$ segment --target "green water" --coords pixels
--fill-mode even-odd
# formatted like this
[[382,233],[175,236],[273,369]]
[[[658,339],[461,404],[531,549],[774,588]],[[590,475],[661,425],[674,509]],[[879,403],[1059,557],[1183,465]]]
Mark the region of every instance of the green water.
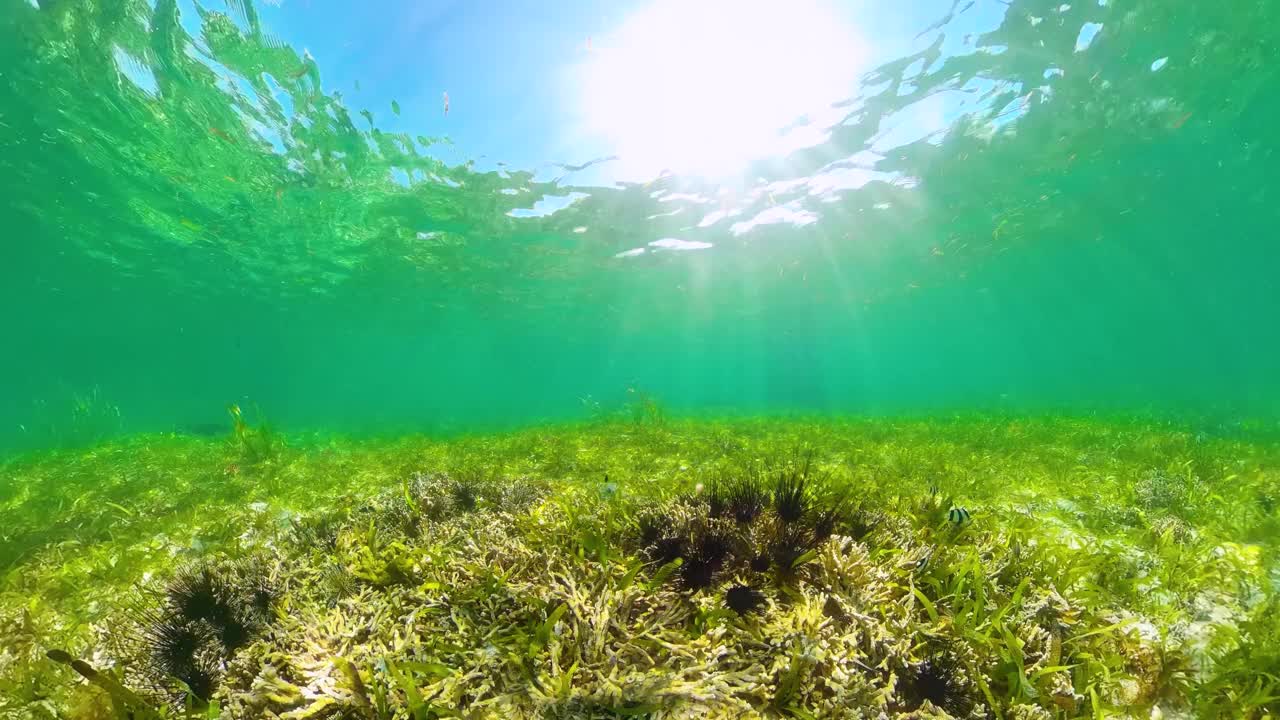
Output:
[[[5,2],[0,14],[0,300],[6,309],[0,368],[0,446],[13,449],[92,441],[114,433],[225,426],[228,402],[256,407],[285,430],[378,433],[454,431],[585,417],[643,392],[678,414],[999,412],[1094,411],[1270,421],[1280,410],[1280,305],[1275,122],[1280,11],[1267,0],[1061,2],[1013,0],[998,28],[975,37],[966,51],[942,55],[939,43],[868,72],[827,141],[715,183],[681,175],[607,188],[536,178],[534,172],[435,159],[437,139],[384,133],[324,82],[324,68],[273,37],[247,2],[203,9],[197,38],[182,29],[175,1]],[[865,152],[916,103],[951,91],[969,102],[946,129],[881,155]],[[572,191],[586,196],[551,216],[514,218],[509,212]],[[838,171],[860,166],[865,185],[818,192]],[[802,225],[767,222],[737,234],[734,223],[777,217],[778,208],[813,219]],[[713,247],[663,251],[647,244],[667,236]],[[1103,27],[1086,49],[1076,45],[1086,22]],[[699,228],[711,207],[739,214]]]
[[[794,121],[814,142],[715,180],[685,172],[620,182],[602,180],[621,158],[574,170],[594,153],[524,168],[442,137],[388,131],[414,124],[410,102],[368,107],[330,82],[325,62],[274,36],[250,0],[0,0],[0,720],[188,718],[923,718],[1268,720],[1280,713],[1280,225],[1275,120],[1280,107],[1280,7],[1272,0],[958,0],[897,59],[878,58],[833,108]],[[490,136],[523,137],[525,124],[497,115]]]

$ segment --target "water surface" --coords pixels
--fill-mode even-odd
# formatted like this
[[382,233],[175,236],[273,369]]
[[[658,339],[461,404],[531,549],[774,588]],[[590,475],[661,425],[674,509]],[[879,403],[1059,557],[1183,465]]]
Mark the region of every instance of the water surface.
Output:
[[[83,441],[119,431],[183,429],[224,422],[227,403],[256,404],[283,428],[386,433],[518,425],[619,405],[636,388],[685,413],[877,413],[1111,411],[1213,418],[1274,417],[1279,406],[1274,167],[1275,53],[1280,16],[1268,2],[1166,3],[1153,0],[914,3],[897,14],[871,4],[747,5],[737,16],[717,6],[565,4],[558,22],[525,2],[475,11],[458,4],[345,10],[322,3],[8,2],[0,16],[0,199],[6,230],[0,290],[6,313],[0,444],[13,448]],[[835,19],[802,38],[805,18]]]

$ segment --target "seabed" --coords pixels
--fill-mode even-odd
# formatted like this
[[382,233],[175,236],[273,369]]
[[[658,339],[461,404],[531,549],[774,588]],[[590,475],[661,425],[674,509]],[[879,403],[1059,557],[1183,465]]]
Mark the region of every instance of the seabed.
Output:
[[0,717],[7,718],[854,718],[1266,718],[1280,710],[1280,576],[1274,551],[1280,536],[1280,445],[1240,431],[1210,436],[1155,422],[1068,418],[912,420],[676,420],[648,417],[449,439],[408,438],[391,441],[285,438],[238,418],[224,439],[157,434],[14,459],[0,468]]

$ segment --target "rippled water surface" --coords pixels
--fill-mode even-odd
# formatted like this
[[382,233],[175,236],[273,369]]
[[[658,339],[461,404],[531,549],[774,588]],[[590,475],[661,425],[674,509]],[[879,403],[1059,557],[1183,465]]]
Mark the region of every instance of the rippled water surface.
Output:
[[4,231],[0,295],[5,307],[0,444],[12,448],[85,441],[121,431],[224,428],[227,403],[254,404],[284,428],[369,432],[454,430],[586,416],[643,394],[681,412],[1151,411],[1214,418],[1273,417],[1280,406],[1276,146],[1278,8],[1264,0],[1214,2],[979,0],[889,8],[878,3],[502,4],[374,4],[356,11],[331,2],[4,0],[0,16],[0,202]]

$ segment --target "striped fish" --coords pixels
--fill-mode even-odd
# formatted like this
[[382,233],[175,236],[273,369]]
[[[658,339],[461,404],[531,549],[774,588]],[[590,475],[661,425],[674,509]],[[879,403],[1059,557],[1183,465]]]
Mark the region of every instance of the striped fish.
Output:
[[968,523],[971,518],[969,511],[967,509],[960,507],[953,507],[948,513],[948,520],[955,525],[962,525]]

